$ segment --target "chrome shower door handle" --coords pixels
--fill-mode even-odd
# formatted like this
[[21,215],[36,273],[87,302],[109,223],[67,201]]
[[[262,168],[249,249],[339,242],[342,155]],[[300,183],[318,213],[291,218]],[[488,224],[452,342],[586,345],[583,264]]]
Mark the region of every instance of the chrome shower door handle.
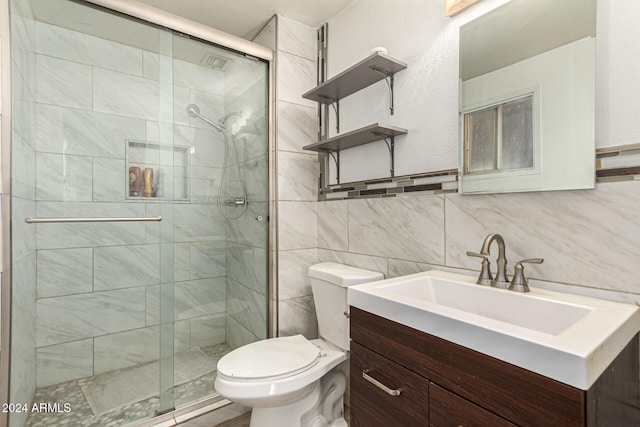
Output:
[[362,372],[362,377],[367,381],[374,385],[388,394],[392,396],[399,396],[402,390],[400,388],[396,389],[392,389],[388,387],[379,381],[367,374],[371,371],[367,369]]

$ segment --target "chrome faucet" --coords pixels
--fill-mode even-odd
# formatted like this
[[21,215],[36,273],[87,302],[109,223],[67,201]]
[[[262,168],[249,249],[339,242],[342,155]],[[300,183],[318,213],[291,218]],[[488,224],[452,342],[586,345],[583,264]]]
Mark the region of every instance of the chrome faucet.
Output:
[[[510,284],[506,272],[507,260],[505,254],[506,251],[503,237],[500,234],[494,233],[487,236],[483,243],[480,253],[467,252],[468,257],[469,256],[479,257],[483,259],[481,272],[477,282],[479,284],[507,289]],[[490,267],[490,262],[488,258],[490,255],[490,247],[494,241],[497,241],[499,252],[497,260],[497,271],[495,279],[493,278]]]

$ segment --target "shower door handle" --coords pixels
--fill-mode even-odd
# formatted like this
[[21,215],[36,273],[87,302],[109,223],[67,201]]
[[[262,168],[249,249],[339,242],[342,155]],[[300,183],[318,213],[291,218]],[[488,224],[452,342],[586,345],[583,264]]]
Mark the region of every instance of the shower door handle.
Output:
[[161,216],[154,217],[43,217],[39,218],[35,217],[29,217],[25,218],[25,222],[30,224],[35,223],[82,223],[105,222],[147,222],[154,221],[158,222],[163,220]]

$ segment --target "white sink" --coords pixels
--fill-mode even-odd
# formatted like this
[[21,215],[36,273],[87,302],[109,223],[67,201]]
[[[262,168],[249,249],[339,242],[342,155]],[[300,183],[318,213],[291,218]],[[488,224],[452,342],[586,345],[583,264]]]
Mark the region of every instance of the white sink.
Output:
[[378,289],[394,294],[408,296],[425,302],[453,308],[464,312],[486,317],[546,333],[556,335],[587,315],[592,311],[592,307],[530,296],[531,295],[517,292],[496,292],[496,289],[429,275],[377,286]]
[[531,288],[531,292],[523,293],[477,285],[474,277],[433,270],[426,272],[350,287],[348,291],[349,304],[397,322],[464,346],[581,389],[587,390],[630,340],[640,329],[640,310],[637,306],[547,290]]

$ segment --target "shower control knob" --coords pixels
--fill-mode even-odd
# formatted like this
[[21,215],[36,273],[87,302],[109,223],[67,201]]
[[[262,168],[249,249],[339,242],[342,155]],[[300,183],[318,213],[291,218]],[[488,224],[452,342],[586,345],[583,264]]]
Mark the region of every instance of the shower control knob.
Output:
[[265,218],[261,215],[257,215],[255,219],[258,221],[263,221],[264,219]]

